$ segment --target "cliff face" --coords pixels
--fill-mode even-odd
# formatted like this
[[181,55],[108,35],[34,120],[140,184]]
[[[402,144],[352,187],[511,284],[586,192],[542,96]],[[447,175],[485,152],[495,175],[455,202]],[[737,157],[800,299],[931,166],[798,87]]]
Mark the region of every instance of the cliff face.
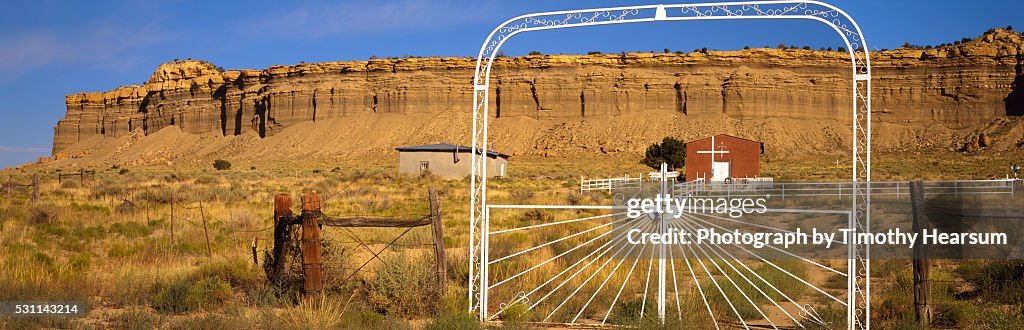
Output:
[[[769,143],[772,153],[804,148],[805,144],[832,145],[848,143],[851,103],[849,58],[845,53],[801,50],[753,49],[738,51],[680,54],[640,53],[605,55],[543,55],[498,59],[492,75],[491,109],[497,136],[520,140],[514,143],[494,140],[516,154],[547,154],[568,140],[594,152],[613,152],[640,149],[663,133],[691,137],[719,133],[743,134]],[[126,86],[108,92],[67,95],[67,115],[56,124],[53,150],[55,155],[82,141],[135,135],[150,135],[171,125],[185,133],[268,137],[304,122],[360,120],[370,131],[378,119],[393,113],[420,117],[468,118],[472,101],[471,87],[475,58],[406,58],[275,66],[262,70],[223,71],[202,61],[179,61],[161,65],[144,86]],[[1024,50],[1021,35],[1000,29],[962,45],[925,50],[902,49],[872,53],[876,150],[913,150],[958,148],[984,130],[1004,141],[1005,148],[1020,148],[1016,116],[1023,114],[1021,97]],[[469,131],[452,133],[442,127],[437,134],[420,135],[423,139],[446,138],[464,142]],[[422,122],[388,123],[416,131]],[[385,143],[406,143],[410,139],[393,139]]]

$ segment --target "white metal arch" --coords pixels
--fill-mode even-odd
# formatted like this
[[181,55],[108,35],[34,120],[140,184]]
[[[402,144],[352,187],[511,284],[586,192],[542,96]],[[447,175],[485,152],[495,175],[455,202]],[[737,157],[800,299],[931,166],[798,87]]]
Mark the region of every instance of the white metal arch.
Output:
[[[470,245],[468,294],[470,311],[478,311],[481,320],[486,320],[487,310],[488,266],[487,261],[489,220],[487,202],[487,160],[490,74],[493,62],[502,45],[513,36],[526,32],[587,26],[664,21],[728,20],[737,19],[798,19],[818,21],[832,28],[844,42],[850,56],[853,81],[852,88],[852,160],[852,179],[855,188],[850,210],[854,215],[850,227],[862,232],[870,232],[870,194],[871,166],[870,158],[871,138],[871,69],[867,43],[859,26],[848,14],[836,7],[820,1],[744,1],[734,2],[632,6],[536,13],[519,16],[506,21],[494,29],[484,42],[479,52],[474,79],[472,145],[475,151],[471,158]],[[847,328],[870,329],[870,270],[869,247],[865,245],[852,245],[848,265]]]

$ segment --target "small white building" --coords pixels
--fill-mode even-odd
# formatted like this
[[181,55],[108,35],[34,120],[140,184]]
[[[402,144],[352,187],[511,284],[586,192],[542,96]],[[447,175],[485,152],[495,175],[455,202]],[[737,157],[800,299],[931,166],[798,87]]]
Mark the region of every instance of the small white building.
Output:
[[[443,143],[394,148],[399,152],[399,174],[416,175],[433,175],[441,177],[460,179],[472,174],[470,153],[473,148]],[[508,155],[493,151],[487,151],[488,162],[487,171],[487,177],[505,177],[507,172]]]

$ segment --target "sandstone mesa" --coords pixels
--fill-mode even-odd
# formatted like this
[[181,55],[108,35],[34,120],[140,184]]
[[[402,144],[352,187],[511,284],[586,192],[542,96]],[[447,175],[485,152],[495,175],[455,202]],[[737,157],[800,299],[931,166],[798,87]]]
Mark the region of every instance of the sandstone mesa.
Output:
[[[126,86],[110,91],[67,95],[67,113],[54,128],[53,157],[97,163],[153,164],[204,159],[216,156],[255,159],[285,149],[285,154],[327,159],[377,157],[399,145],[445,141],[468,144],[474,58],[409,58],[273,66],[262,70],[224,70],[204,61],[185,60],[162,64],[143,86]],[[848,153],[851,116],[849,56],[845,53],[794,49],[757,48],[739,51],[573,55],[536,55],[497,59],[491,85],[492,140],[496,148],[514,155],[555,156],[636,152],[669,133],[690,140],[719,132],[765,141],[767,156],[780,158],[806,153]],[[1024,126],[1020,121],[1024,83],[1024,43],[1020,34],[997,28],[965,44],[924,50],[900,49],[872,53],[875,151],[976,151],[980,149],[1019,152],[1024,144]]]

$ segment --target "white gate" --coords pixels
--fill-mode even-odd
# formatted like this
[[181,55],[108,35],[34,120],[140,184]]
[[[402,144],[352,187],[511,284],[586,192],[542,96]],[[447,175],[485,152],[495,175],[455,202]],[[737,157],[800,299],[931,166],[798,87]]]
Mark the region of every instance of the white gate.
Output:
[[[513,18],[496,27],[484,42],[479,53],[474,81],[472,144],[475,151],[472,157],[470,240],[469,309],[478,313],[480,320],[487,321],[498,315],[494,312],[508,306],[490,306],[488,291],[497,285],[491,282],[490,265],[496,262],[489,257],[490,245],[490,212],[494,207],[487,202],[487,156],[488,136],[490,73],[494,59],[504,42],[515,35],[526,32],[588,26],[665,21],[755,19],[798,19],[818,21],[833,29],[845,43],[851,59],[852,79],[852,159],[852,198],[849,227],[863,233],[870,232],[870,128],[870,100],[871,70],[867,44],[859,27],[851,17],[837,7],[818,1],[750,1],[691,4],[651,5],[536,13]],[[845,273],[848,288],[844,300],[828,295],[846,308],[846,328],[868,329],[870,325],[870,269],[869,250],[866,245],[851,245],[849,260]],[[656,283],[658,294],[656,302],[660,317],[665,318],[667,276],[675,276],[675,263],[671,263],[672,270],[666,269],[665,256],[673,252],[662,245]],[[525,206],[505,205],[501,208],[565,208],[571,206]],[[655,225],[665,230],[670,224],[667,220]],[[577,323],[578,315],[567,323]],[[695,222],[682,225],[692,228]],[[620,221],[610,215],[611,222]],[[586,268],[581,268],[576,274],[583,273]],[[603,247],[593,251],[599,254]]]

